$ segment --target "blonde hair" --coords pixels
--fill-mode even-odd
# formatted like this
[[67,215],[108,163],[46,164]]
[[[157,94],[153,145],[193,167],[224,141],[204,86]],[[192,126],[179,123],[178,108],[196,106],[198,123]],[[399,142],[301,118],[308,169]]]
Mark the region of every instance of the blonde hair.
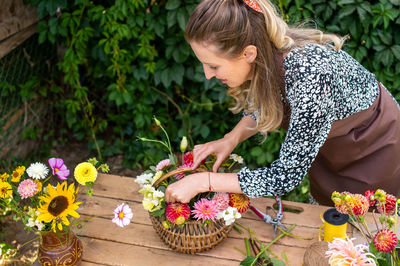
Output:
[[327,44],[332,43],[337,51],[341,48],[344,39],[332,34],[324,34],[321,30],[313,29],[289,27],[287,23],[279,16],[274,6],[267,0],[256,0],[263,13],[258,12],[252,9],[241,0],[203,0],[196,8],[190,17],[186,27],[185,37],[188,42],[195,42],[215,45],[221,54],[229,58],[237,58],[248,45],[253,45],[257,47],[257,56],[254,63],[253,77],[239,87],[229,88],[227,94],[233,97],[236,101],[235,105],[230,109],[234,114],[244,110],[247,114],[258,110],[257,130],[265,134],[276,129],[281,125],[284,113],[282,101],[282,93],[284,97],[282,67],[281,62],[284,53],[309,43]]

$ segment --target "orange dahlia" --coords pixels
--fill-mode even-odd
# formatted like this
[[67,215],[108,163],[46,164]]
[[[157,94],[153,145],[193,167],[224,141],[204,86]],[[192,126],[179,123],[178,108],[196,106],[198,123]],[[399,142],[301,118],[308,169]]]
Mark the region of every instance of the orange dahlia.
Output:
[[[177,203],[171,203],[167,205],[166,210],[166,217],[170,222],[174,223],[178,222],[177,221],[179,217],[179,224],[181,224],[186,220],[189,218],[190,214],[190,208],[188,204],[176,202]],[[182,223],[182,219],[184,219],[184,220]]]
[[386,253],[392,251],[396,246],[397,242],[397,238],[395,234],[391,231],[387,229],[383,229],[379,231],[378,231],[376,235],[374,236],[373,241],[373,242],[375,246],[378,251]]
[[246,194],[240,193],[229,193],[229,206],[234,207],[238,210],[239,213],[244,213],[249,208],[250,204],[250,198],[245,195]]
[[344,195],[344,200],[341,201],[340,204],[336,204],[336,202],[335,201],[335,206],[338,212],[345,214],[353,215],[353,214],[357,216],[363,215],[367,213],[370,205],[369,200],[364,196],[360,194],[353,194],[346,192],[347,193],[342,195]]
[[386,197],[384,202],[383,203],[379,202],[377,207],[378,211],[382,214],[386,214],[393,215],[395,211],[396,205],[396,197],[390,194],[386,194]]

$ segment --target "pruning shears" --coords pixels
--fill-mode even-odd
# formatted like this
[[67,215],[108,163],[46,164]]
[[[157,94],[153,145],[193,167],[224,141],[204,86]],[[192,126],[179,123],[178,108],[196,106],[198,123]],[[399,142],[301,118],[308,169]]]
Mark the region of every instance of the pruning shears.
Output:
[[273,226],[274,236],[276,236],[277,228],[278,226],[287,232],[289,232],[289,231],[285,225],[283,225],[281,221],[283,217],[283,211],[282,202],[280,198],[281,197],[276,196],[275,198],[277,202],[278,206],[278,213],[276,214],[276,218],[273,218],[269,215],[262,212],[255,207],[251,205],[250,204],[250,209],[259,217],[264,220],[265,223],[274,225]]

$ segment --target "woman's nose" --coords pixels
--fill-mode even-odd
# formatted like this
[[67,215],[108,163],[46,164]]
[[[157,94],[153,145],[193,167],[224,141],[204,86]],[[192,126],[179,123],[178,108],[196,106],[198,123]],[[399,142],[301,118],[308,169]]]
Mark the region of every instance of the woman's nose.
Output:
[[215,76],[214,71],[210,70],[209,70],[205,67],[203,67],[204,72],[206,79],[210,79]]

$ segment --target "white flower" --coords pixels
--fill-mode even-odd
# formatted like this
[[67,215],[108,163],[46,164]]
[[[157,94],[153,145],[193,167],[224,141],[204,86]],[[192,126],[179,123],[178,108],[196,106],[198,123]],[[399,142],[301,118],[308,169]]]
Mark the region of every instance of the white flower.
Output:
[[163,198],[164,196],[164,192],[163,192],[159,190],[155,190],[157,191],[153,192],[153,197],[154,199],[159,198]]
[[153,174],[151,173],[144,173],[141,175],[137,176],[135,182],[138,183],[141,188],[143,188],[145,184],[150,184],[150,183],[152,180]]
[[153,179],[151,183],[152,185],[163,175],[163,171],[157,171],[153,178]]
[[225,224],[228,226],[234,222],[237,219],[241,218],[241,214],[238,212],[237,208],[233,207],[229,207],[223,211],[219,212],[217,215],[217,219],[219,219],[224,218]]
[[236,162],[240,163],[238,164],[243,164],[243,162],[244,162],[242,157],[236,154],[231,154],[229,158],[235,161]]
[[27,222],[26,226],[31,227],[35,226],[35,222],[33,218],[29,218],[28,220],[28,224]]
[[29,177],[30,177],[34,179],[42,179],[46,178],[47,174],[48,174],[49,170],[43,163],[38,162],[36,163],[32,163],[28,168],[26,171]]
[[37,227],[40,232],[44,226],[44,223],[41,221],[37,220],[36,219],[35,224]]

